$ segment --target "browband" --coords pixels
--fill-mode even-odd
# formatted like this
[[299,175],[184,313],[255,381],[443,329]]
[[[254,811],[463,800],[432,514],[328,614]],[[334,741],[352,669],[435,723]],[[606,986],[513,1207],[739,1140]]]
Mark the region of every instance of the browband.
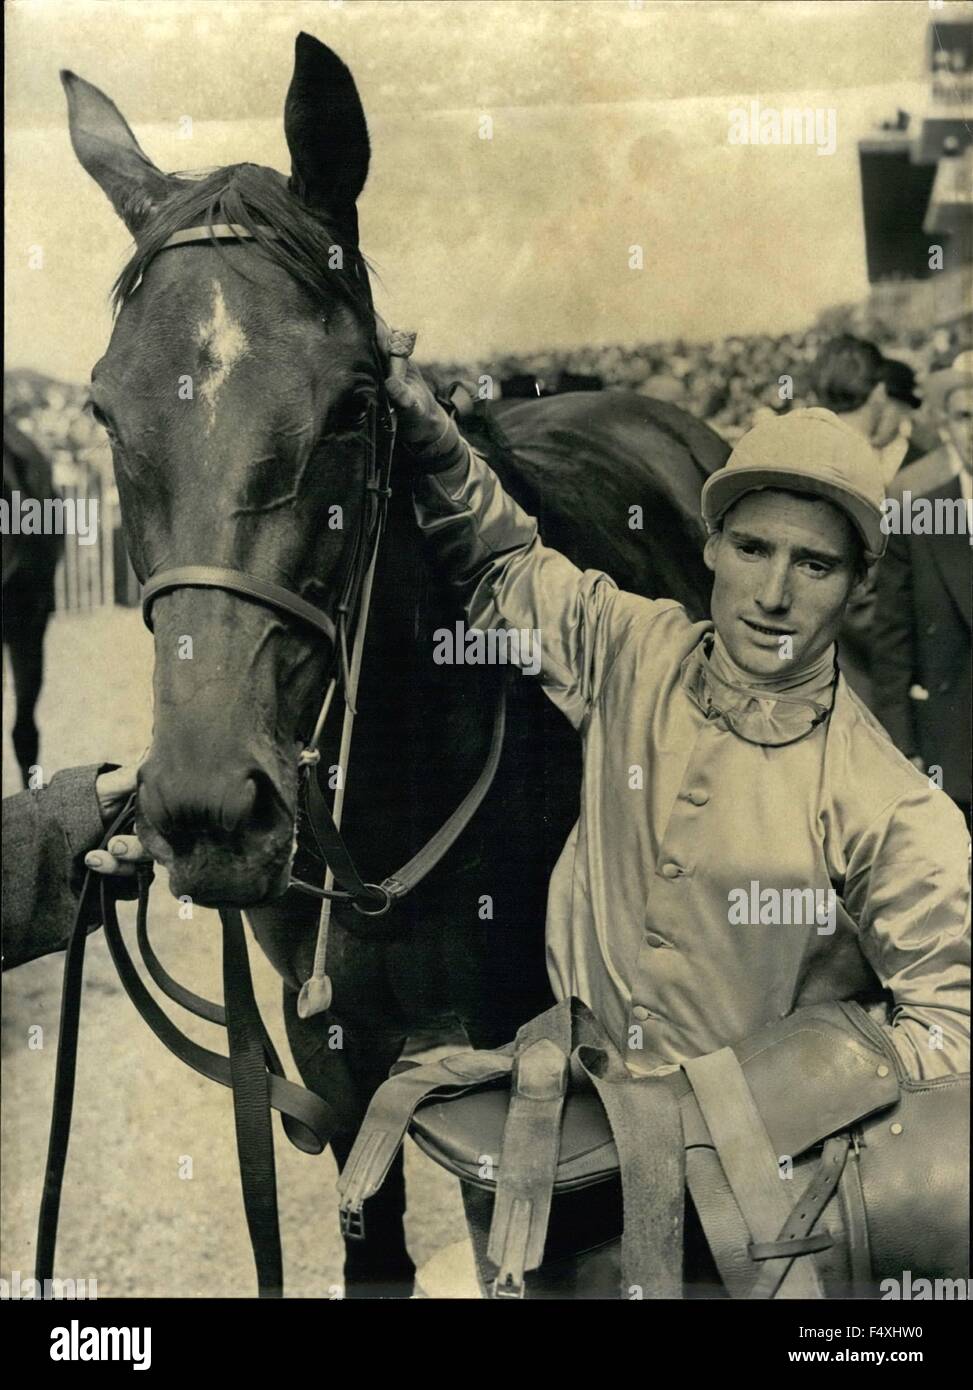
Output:
[[[239,224],[219,224],[208,226],[200,226],[189,228],[173,233],[159,249],[161,250],[190,243],[212,240],[243,239],[257,239],[254,232]],[[277,240],[277,233],[271,228],[262,226],[257,229],[261,235]]]

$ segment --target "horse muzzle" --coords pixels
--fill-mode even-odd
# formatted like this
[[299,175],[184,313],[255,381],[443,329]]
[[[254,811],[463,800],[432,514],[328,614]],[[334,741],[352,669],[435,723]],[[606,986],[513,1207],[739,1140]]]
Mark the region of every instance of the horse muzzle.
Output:
[[141,770],[137,830],[148,852],[169,871],[170,891],[180,899],[187,897],[205,907],[252,906],[281,896],[287,887],[294,844],[294,810],[288,806],[285,794],[268,773],[258,770],[222,772],[201,766],[183,772],[153,755]]

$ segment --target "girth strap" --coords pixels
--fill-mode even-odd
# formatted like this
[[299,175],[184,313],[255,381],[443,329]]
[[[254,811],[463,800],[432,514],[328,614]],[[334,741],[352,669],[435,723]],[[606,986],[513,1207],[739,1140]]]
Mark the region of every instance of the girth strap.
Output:
[[395,1074],[381,1085],[373,1096],[366,1115],[338,1181],[341,1233],[353,1238],[364,1238],[364,1203],[379,1190],[404,1139],[414,1112],[420,1103],[437,1096],[452,1097],[509,1075],[513,1064],[511,1049],[506,1052],[462,1052],[437,1062],[417,1066]]
[[[707,1125],[729,1186],[755,1243],[774,1242],[787,1225],[792,1212],[772,1144],[737,1057],[729,1047],[682,1064]],[[818,1271],[808,1259],[792,1264],[780,1284],[779,1294],[788,1298],[824,1298]],[[718,1251],[708,1228],[713,1251],[718,1260]],[[706,1227],[706,1213],[700,1208],[700,1217]]]
[[609,1121],[618,1154],[623,1201],[623,1230],[621,1244],[622,1298],[630,1298],[635,1287],[643,1299],[682,1298],[683,1245],[686,1169],[681,1109],[672,1083],[666,1077],[636,1077],[629,1074],[615,1049],[581,1045],[577,1051],[578,1062],[597,1091]]
[[515,1054],[510,1099],[504,1128],[487,1256],[499,1268],[493,1286],[493,1297],[523,1297],[525,1271],[538,1268],[542,1264],[560,1145],[560,1126],[569,1073],[568,1054],[571,1045],[570,1017],[567,1013],[563,1038],[543,1037],[519,1046]]

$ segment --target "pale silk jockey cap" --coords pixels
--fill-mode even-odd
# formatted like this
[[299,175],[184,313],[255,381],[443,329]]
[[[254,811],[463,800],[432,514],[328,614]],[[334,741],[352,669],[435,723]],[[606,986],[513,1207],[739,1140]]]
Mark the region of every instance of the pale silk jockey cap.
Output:
[[760,422],[739,440],[725,465],[709,477],[702,490],[702,516],[711,533],[732,504],[747,493],[764,489],[779,489],[822,497],[843,510],[863,539],[868,559],[878,558],[885,552],[887,536],[882,527],[884,489],[879,457],[866,439],[831,411],[814,406]]

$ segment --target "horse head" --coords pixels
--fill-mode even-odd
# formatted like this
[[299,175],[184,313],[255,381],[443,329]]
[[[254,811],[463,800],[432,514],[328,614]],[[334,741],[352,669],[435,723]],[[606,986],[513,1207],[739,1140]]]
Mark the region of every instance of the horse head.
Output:
[[[383,385],[366,270],[358,245],[356,201],[367,176],[369,145],[364,114],[351,74],[333,51],[302,33],[283,115],[292,168],[289,179],[269,168],[244,163],[197,175],[162,173],[144,154],[123,117],[103,92],[71,73],[63,73],[73,148],[135,238],[136,250],[115,286],[116,319],[108,349],[92,372],[90,407],[110,436],[126,541],[141,582],[188,567],[216,567],[283,590],[333,618],[356,555],[356,539],[368,498],[369,424]],[[140,773],[138,830],[154,857],[169,868],[171,891],[207,905],[255,905],[285,891],[295,844],[299,748],[312,728],[335,644],[282,608],[232,588],[178,585],[155,593],[150,616],[155,645],[153,744]],[[215,226],[219,235],[179,238],[179,232]]]

